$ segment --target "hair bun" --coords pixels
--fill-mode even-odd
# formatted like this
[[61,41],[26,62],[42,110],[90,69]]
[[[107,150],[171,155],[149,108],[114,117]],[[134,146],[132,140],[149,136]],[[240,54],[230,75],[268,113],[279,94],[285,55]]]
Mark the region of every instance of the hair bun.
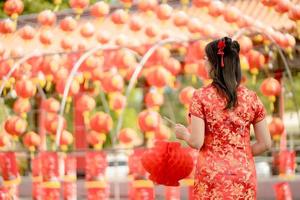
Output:
[[238,54],[240,51],[240,46],[238,42],[237,41],[233,41],[231,45],[231,48],[237,52]]

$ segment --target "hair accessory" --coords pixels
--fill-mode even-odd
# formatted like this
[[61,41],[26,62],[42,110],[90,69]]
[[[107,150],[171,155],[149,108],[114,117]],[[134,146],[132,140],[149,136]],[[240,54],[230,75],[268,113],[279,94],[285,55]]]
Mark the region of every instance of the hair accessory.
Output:
[[221,55],[221,67],[224,67],[224,49],[226,45],[225,44],[225,40],[223,39],[219,41],[218,44],[218,50],[217,54],[220,55]]

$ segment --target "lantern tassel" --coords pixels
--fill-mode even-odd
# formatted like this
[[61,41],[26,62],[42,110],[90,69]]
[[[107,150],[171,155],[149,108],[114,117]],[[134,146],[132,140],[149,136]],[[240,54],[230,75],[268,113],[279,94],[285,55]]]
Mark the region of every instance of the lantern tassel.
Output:
[[252,75],[252,84],[255,85],[256,84],[256,80],[257,76],[256,75]]

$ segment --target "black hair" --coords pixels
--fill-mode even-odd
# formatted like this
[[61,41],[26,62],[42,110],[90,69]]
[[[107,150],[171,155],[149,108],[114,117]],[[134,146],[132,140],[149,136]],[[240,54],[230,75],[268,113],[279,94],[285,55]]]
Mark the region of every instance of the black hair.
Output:
[[[210,75],[213,80],[212,84],[218,89],[218,91],[225,95],[227,99],[227,105],[225,109],[229,109],[236,106],[237,102],[237,93],[236,91],[241,81],[241,73],[240,60],[239,56],[240,46],[237,41],[232,41],[232,38],[225,37],[218,40],[213,41],[207,44],[205,48],[206,55],[210,64],[211,64],[211,68]],[[218,54],[219,49],[218,45],[221,40],[225,45],[223,59],[222,55]],[[224,65],[222,67],[222,59]]]

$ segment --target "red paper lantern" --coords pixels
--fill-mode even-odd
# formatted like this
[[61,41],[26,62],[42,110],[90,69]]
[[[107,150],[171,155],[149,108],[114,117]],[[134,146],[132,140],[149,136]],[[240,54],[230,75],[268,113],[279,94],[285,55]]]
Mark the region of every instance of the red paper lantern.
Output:
[[224,12],[225,8],[224,3],[220,1],[212,1],[209,5],[208,9],[209,13],[209,15],[214,16],[212,17],[217,17],[221,15]]
[[190,86],[187,87],[184,87],[186,88],[182,89],[179,95],[179,99],[182,104],[186,105],[190,105],[193,95],[195,91],[195,88],[194,88]]
[[110,94],[109,99],[109,104],[111,109],[116,111],[120,111],[122,109],[126,106],[126,98],[123,94],[119,92],[115,92],[115,93]]
[[249,62],[250,72],[253,74],[258,74],[258,70],[265,64],[265,57],[259,52],[255,50],[251,50],[247,53],[247,57]]
[[90,128],[95,131],[101,133],[107,133],[112,129],[113,123],[111,116],[103,112],[98,112],[92,116],[90,120]]
[[134,17],[131,17],[130,21],[129,26],[132,31],[136,32],[140,31],[143,26],[143,22],[144,23],[141,17],[137,16],[132,16]]
[[69,132],[65,130],[63,130],[61,134],[60,143],[60,148],[64,151],[65,151],[69,148],[67,147],[72,144],[74,140],[74,138],[72,134],[72,133]]
[[4,12],[8,15],[12,17],[14,19],[23,12],[24,6],[23,2],[20,0],[6,0],[6,2],[4,4]]
[[43,108],[47,111],[45,112],[52,113],[56,113],[58,112],[60,107],[60,103],[55,99],[51,97],[51,98],[48,99],[44,101],[43,106]]
[[0,32],[3,34],[10,34],[14,32],[15,32],[16,28],[16,26],[14,22],[10,19],[5,19],[2,21],[0,21]]
[[204,48],[205,48],[206,43],[202,41],[197,41],[192,43],[188,46],[187,51],[185,58],[185,63],[188,64],[194,64],[199,62],[199,60],[204,58],[205,52]]
[[26,131],[27,127],[27,122],[23,119],[17,116],[13,116],[9,118],[5,121],[4,127],[7,133],[11,135],[14,139],[16,139],[22,134]]
[[62,120],[63,122],[62,130],[63,129],[67,128],[66,127],[66,120],[62,117],[60,115],[54,114],[47,114],[47,116],[45,120],[45,126],[46,132],[47,130],[50,134],[55,135],[57,131],[59,120]]
[[102,81],[101,80],[102,87],[104,91],[109,93],[114,92],[121,92],[123,89],[124,85],[124,81],[122,76],[118,74],[109,73],[109,74],[104,75]]
[[87,143],[93,147],[95,149],[101,149],[103,144],[104,143],[106,139],[106,135],[103,133],[99,133],[95,131],[91,130],[92,131],[89,131],[86,137],[87,137],[86,140],[87,138]]
[[161,88],[167,85],[170,81],[171,75],[169,71],[162,67],[157,67],[150,69],[150,70],[146,77],[147,81],[149,85],[154,86],[160,88]]
[[45,26],[53,26],[56,22],[56,17],[55,13],[54,13],[50,10],[45,10],[39,13],[37,18],[40,25]]
[[73,49],[73,45],[74,43],[73,39],[69,37],[66,37],[62,39],[60,43],[61,48],[67,51],[67,50],[71,50]]
[[148,108],[159,107],[164,103],[164,99],[163,94],[160,93],[156,90],[152,90],[154,91],[149,91],[145,96],[145,103],[147,107]]
[[39,38],[41,43],[46,46],[51,45],[53,41],[54,37],[53,33],[51,32],[53,31],[47,30],[43,30],[40,34]]
[[24,98],[28,98],[33,97],[36,93],[36,87],[34,83],[33,82],[33,81],[26,79],[28,80],[24,79],[22,80],[18,80],[16,83],[15,88],[17,96]]
[[194,6],[198,7],[199,8],[209,6],[211,2],[211,0],[193,0],[193,2],[192,2]]
[[78,99],[76,103],[76,109],[77,109],[82,112],[88,111],[92,111],[95,107],[96,106],[96,102],[95,102],[94,98],[93,98],[86,94],[82,94],[84,95],[81,95]]
[[291,7],[292,7],[292,2],[291,4],[290,0],[277,0],[277,2],[275,6],[275,10],[280,13],[283,13],[288,12]]
[[36,32],[34,28],[29,25],[25,25],[25,26],[21,28],[19,32],[20,36],[23,40],[32,40],[34,38],[35,34],[35,32]]
[[97,37],[97,41],[101,44],[105,44],[109,42],[110,38],[110,37],[109,33],[105,32],[106,31],[102,31],[96,34],[98,35],[95,37]]
[[171,132],[170,128],[162,124],[161,124],[157,130],[155,132],[155,139],[158,140],[168,140],[171,136]]
[[23,139],[23,143],[25,147],[29,149],[31,151],[35,151],[38,146],[40,145],[41,141],[40,137],[37,133],[30,131],[31,132],[27,132],[24,136]]
[[110,10],[110,8],[109,4],[108,4],[103,1],[99,1],[101,2],[97,2],[92,6],[90,11],[92,16],[98,18],[102,18],[109,14]]
[[181,72],[181,64],[177,59],[173,58],[169,58],[169,60],[168,58],[164,65],[167,70],[172,73],[172,75],[176,76],[177,75]]
[[137,133],[132,129],[129,128],[125,128],[121,130],[118,135],[118,139],[122,145],[123,144],[128,145],[132,145],[132,144],[137,136]]
[[261,0],[261,3],[266,6],[268,7],[272,7],[276,5],[278,1],[279,0]]
[[176,13],[173,18],[173,22],[175,26],[180,27],[186,26],[188,24],[188,20],[189,20],[188,16],[184,11],[180,11]]
[[249,37],[245,36],[241,36],[238,40],[238,41],[240,45],[240,51],[242,54],[246,54],[248,52],[253,48],[253,44],[251,39]]
[[168,20],[171,16],[173,11],[173,8],[167,4],[160,4],[157,9],[156,14],[158,19],[164,21],[164,20]]
[[91,22],[86,22],[88,23],[84,24],[80,30],[80,34],[84,37],[87,38],[91,38],[94,34],[95,29],[93,25],[94,24],[89,23]]
[[276,141],[280,140],[280,138],[284,130],[284,126],[283,122],[280,118],[276,117],[274,117],[271,122],[268,126],[270,133],[273,139]]
[[19,115],[25,114],[26,113],[30,111],[31,107],[31,105],[29,99],[18,98],[14,103],[13,108],[14,112]]
[[288,15],[291,20],[295,20],[296,21],[300,20],[300,5],[293,5],[290,9]]
[[64,31],[65,32],[71,32],[75,30],[77,26],[77,21],[73,18],[70,16],[65,17],[62,21],[61,19],[60,25],[60,29]]
[[225,21],[229,23],[233,23],[237,22],[241,15],[240,11],[235,7],[231,6],[229,6],[223,11],[225,11],[224,13],[224,17]]
[[[78,82],[79,81],[73,80],[71,84],[70,89],[68,95],[69,96],[73,96],[78,93],[80,89],[80,86]],[[62,80],[58,80],[56,84],[56,91],[61,95],[63,95],[65,89],[66,83],[67,81],[64,79],[60,79]]]
[[276,79],[272,78],[269,78],[265,79],[262,83],[261,88],[260,88],[262,93],[266,96],[268,97],[279,96],[281,92],[281,86],[280,84]]
[[150,174],[150,180],[158,184],[169,186],[179,186],[179,180],[183,179],[189,175],[193,169],[193,160],[190,154],[186,153],[188,152],[181,147],[179,142],[172,142],[156,141],[155,147],[145,152],[141,160],[144,167]]
[[144,132],[149,132],[157,130],[158,126],[159,127],[161,120],[160,116],[157,112],[150,110],[145,110],[140,113],[139,112],[138,118],[138,122],[140,129]]
[[129,16],[127,12],[126,13],[123,9],[119,9],[117,10],[111,15],[111,19],[114,24],[119,25],[125,24],[128,20]]
[[138,3],[138,9],[142,12],[152,11],[156,8],[158,3],[157,0],[139,0]]
[[168,60],[170,56],[170,52],[167,48],[163,47],[158,47],[160,48],[157,48],[155,52],[151,55],[146,64],[146,67],[152,67],[158,65],[162,65]]
[[146,27],[145,30],[146,35],[150,38],[152,38],[156,37],[159,33],[159,28],[155,25],[150,25]]
[[69,0],[70,7],[74,10],[75,13],[80,14],[84,11],[83,10],[89,6],[89,0]]

